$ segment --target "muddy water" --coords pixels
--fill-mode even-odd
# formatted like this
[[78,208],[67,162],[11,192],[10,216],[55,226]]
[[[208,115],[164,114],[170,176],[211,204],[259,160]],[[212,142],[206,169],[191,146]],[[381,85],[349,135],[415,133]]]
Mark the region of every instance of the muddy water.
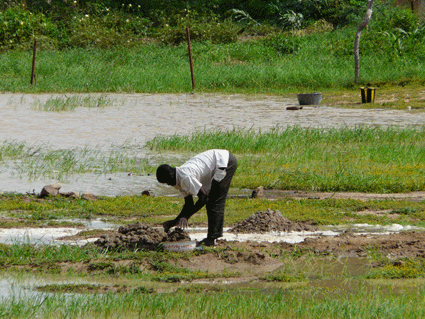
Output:
[[[231,228],[225,228],[221,239],[229,241],[248,242],[269,242],[297,244],[302,242],[307,238],[316,238],[320,236],[338,236],[344,232],[349,231],[354,235],[362,235],[366,234],[373,235],[379,235],[397,233],[404,231],[415,230],[421,229],[413,226],[404,226],[396,224],[385,226],[380,225],[358,224],[348,226],[327,226],[317,231],[287,232],[245,233],[236,234],[228,231]],[[84,229],[67,227],[43,228],[0,228],[0,243],[7,244],[17,244],[54,245],[69,244],[81,246],[97,240],[97,238],[93,238],[74,240],[63,240],[62,237],[74,236],[83,230],[101,229],[105,230],[117,228],[119,226],[99,220],[88,221],[76,219],[72,222],[81,223],[85,225]],[[200,241],[206,237],[207,233],[207,228],[201,228],[197,227],[187,229],[187,230],[192,241]]]
[[[158,135],[187,134],[198,130],[211,129],[249,128],[266,130],[278,126],[282,127],[293,126],[322,128],[361,125],[400,126],[421,125],[425,123],[425,113],[413,111],[341,109],[328,107],[324,104],[318,107],[305,106],[302,110],[294,111],[285,110],[287,106],[298,105],[295,96],[291,99],[275,96],[218,95],[210,94],[102,94],[111,102],[109,106],[102,108],[77,108],[73,111],[61,112],[49,112],[37,110],[35,106],[44,103],[50,99],[65,96],[57,94],[0,94],[0,141],[21,141],[34,145],[48,146],[54,149],[64,149],[89,147],[106,152],[113,147],[127,144],[132,145],[132,151],[138,152],[140,157],[148,157],[149,153],[143,147],[147,141]],[[63,185],[62,191],[88,191],[98,195],[108,196],[138,194],[147,188],[159,194],[164,194],[169,190],[159,186],[152,176],[138,176],[131,178],[129,174],[84,174],[69,177],[66,181],[60,181]],[[59,181],[45,178],[29,181],[17,176],[3,165],[0,169],[0,192],[13,192],[22,193],[35,191],[39,192],[44,185]],[[162,158],[151,158],[151,163],[156,164]],[[93,98],[100,94],[91,94]],[[325,95],[322,103],[326,103]]]
[[75,220],[64,220],[84,225],[84,228],[66,227],[57,227],[51,228],[47,227],[39,228],[0,228],[0,243],[5,244],[18,244],[47,245],[55,245],[68,244],[81,246],[98,239],[96,238],[76,240],[61,240],[62,237],[69,236],[73,236],[84,230],[92,230],[97,229],[108,230],[117,227],[115,224],[105,222],[99,219],[89,220],[73,219]]

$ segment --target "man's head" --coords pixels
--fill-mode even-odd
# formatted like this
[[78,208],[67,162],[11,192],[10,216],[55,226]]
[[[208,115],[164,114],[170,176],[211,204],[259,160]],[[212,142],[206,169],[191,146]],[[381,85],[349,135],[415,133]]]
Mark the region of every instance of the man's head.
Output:
[[171,186],[175,186],[176,184],[176,168],[171,167],[167,164],[162,164],[157,168],[156,175],[158,182],[163,183],[165,183]]

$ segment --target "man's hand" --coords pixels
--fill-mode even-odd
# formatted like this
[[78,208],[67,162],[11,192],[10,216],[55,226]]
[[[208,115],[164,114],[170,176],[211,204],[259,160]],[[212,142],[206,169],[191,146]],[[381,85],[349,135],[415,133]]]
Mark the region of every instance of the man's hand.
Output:
[[162,224],[163,227],[165,232],[168,233],[171,228],[176,226],[182,229],[188,228],[188,221],[186,218],[182,217],[177,220],[176,219],[167,221],[163,223]]
[[163,227],[165,232],[168,233],[170,229],[171,228],[177,225],[177,224],[176,220],[168,220],[170,221],[166,221],[163,223],[162,224]]
[[188,228],[188,220],[186,218],[182,217],[178,220],[177,225],[178,227],[182,229]]

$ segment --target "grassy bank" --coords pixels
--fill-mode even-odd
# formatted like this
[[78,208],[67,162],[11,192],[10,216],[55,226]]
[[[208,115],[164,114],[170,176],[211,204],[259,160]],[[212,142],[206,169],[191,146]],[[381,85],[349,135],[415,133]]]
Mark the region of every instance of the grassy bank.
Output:
[[[194,43],[193,50],[196,88],[195,92],[260,93],[286,94],[293,92],[338,89],[359,89],[354,84],[354,61],[352,56],[344,54],[333,54],[342,39],[352,37],[354,33],[354,29],[344,31],[304,36],[301,40],[295,37],[292,44],[283,38],[278,38],[268,41],[256,40],[227,44],[210,44]],[[98,50],[80,49],[70,49],[62,51],[40,51],[37,56],[36,72],[38,84],[30,86],[32,54],[28,52],[4,52],[0,57],[0,74],[3,80],[0,86],[0,91],[7,92],[192,92],[189,64],[186,46],[168,47],[153,45],[145,45],[134,48],[122,48]],[[372,53],[361,57],[361,85],[368,83],[375,86],[417,83],[422,87],[425,77],[423,61],[420,57],[409,59],[395,56],[383,56]],[[291,54],[281,53],[289,47],[294,46],[296,51]],[[344,42],[348,49],[351,43]]]
[[[228,131],[199,131],[187,136],[159,136],[147,142],[147,147],[155,154],[168,153],[173,158],[173,153],[185,154],[184,160],[196,153],[213,148],[227,149],[236,154],[239,162],[239,167],[231,187],[253,189],[261,185],[268,189],[289,190],[330,191],[347,191],[371,193],[393,193],[419,191],[425,191],[425,140],[423,127],[399,128],[361,127],[353,128],[313,129],[303,129],[298,127],[276,128],[266,131],[235,129]],[[110,174],[118,172],[130,172],[144,175],[155,172],[156,167],[150,164],[151,160],[137,157],[138,146],[127,145],[112,147],[110,151],[104,152],[89,148],[80,149],[50,150],[47,146],[28,145],[22,142],[6,141],[0,144],[0,163],[7,164],[14,174],[34,180],[43,177],[55,177],[60,182],[73,175],[87,173]],[[184,159],[171,159],[169,164],[177,166],[183,164]]]
[[395,192],[417,191],[425,189],[424,158],[424,128],[371,128],[367,127],[324,129],[304,129],[295,127],[281,128],[277,128],[268,132],[256,132],[252,130],[239,130],[208,132],[197,132],[190,136],[158,137],[147,143],[148,147],[157,150],[165,150],[198,152],[211,148],[225,148],[238,155],[240,164],[234,182],[234,187],[255,188],[262,184],[265,188],[328,191]]

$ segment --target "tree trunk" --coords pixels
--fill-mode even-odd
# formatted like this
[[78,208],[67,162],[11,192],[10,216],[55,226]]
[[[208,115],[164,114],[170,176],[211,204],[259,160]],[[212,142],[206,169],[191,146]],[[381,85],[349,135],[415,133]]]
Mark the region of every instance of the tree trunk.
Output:
[[359,79],[360,64],[359,63],[359,48],[360,38],[362,31],[367,25],[371,18],[374,0],[368,0],[367,9],[365,17],[360,24],[357,30],[354,43],[354,48],[355,70],[355,84],[357,84]]

